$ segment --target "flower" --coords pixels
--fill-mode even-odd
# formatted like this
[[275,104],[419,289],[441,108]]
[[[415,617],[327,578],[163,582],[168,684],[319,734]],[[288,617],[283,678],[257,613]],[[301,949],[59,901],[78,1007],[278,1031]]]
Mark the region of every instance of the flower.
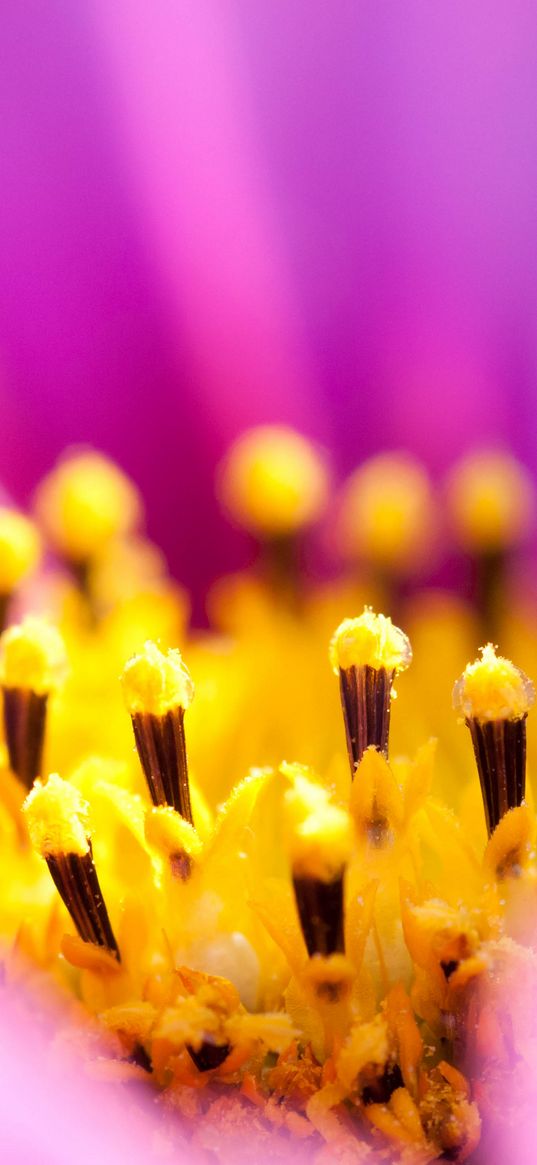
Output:
[[[57,983],[101,1035],[93,1049],[84,1023],[66,1018],[65,1032],[78,1031],[84,1060],[116,1080],[142,1078],[154,1085],[163,1123],[178,1112],[189,1145],[226,1161],[226,1135],[269,1143],[274,1129],[291,1152],[304,1141],[312,1161],[466,1161],[480,1141],[503,1133],[531,1092],[535,1062],[534,957],[537,880],[535,815],[526,791],[526,720],[535,696],[527,675],[488,644],[470,665],[479,621],[447,599],[400,609],[404,631],[371,606],[359,607],[361,584],[355,577],[307,588],[293,552],[274,566],[281,498],[275,495],[277,522],[259,525],[260,566],[221,590],[215,610],[227,624],[201,634],[186,632],[184,597],[162,570],[133,569],[125,587],[100,564],[145,561],[139,506],[118,518],[117,497],[135,498],[135,489],[95,458],[97,490],[84,452],[80,474],[75,455],[47,480],[76,482],[77,552],[62,489],[47,490],[46,520],[61,558],[48,581],[49,623],[34,615],[7,627],[0,640],[6,745],[0,793],[0,826],[6,875],[0,902],[0,929],[8,983],[24,975]],[[495,614],[515,658],[535,663],[537,643],[533,626],[499,610]],[[454,699],[471,732],[477,775],[450,706],[449,689],[462,665]],[[303,537],[312,515],[286,527],[287,550]],[[251,439],[257,455],[281,463],[281,448]],[[395,596],[399,570],[395,562],[389,588]],[[406,757],[398,751],[404,738],[414,746]]]

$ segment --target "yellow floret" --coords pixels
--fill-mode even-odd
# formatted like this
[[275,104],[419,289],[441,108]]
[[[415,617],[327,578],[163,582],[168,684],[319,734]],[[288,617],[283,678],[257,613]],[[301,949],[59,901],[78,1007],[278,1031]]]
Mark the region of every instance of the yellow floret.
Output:
[[374,457],[358,468],[347,481],[343,491],[339,521],[339,541],[343,554],[350,558],[360,557],[385,569],[407,572],[418,566],[426,553],[429,557],[434,527],[434,507],[431,485],[423,467],[404,453],[388,453]]
[[56,774],[51,774],[45,784],[38,779],[23,805],[31,841],[34,849],[44,857],[57,855],[74,854],[82,857],[89,851],[88,830],[88,804],[74,786],[63,780]]
[[502,720],[517,720],[526,715],[535,702],[535,689],[528,677],[507,659],[497,654],[492,644],[488,644],[481,651],[481,657],[467,667],[455,685],[453,693],[454,707],[467,719],[473,719],[482,722]]
[[194,827],[171,807],[157,807],[152,809],[147,813],[145,821],[145,835],[148,845],[169,856],[179,853],[185,853],[190,857],[197,858],[201,852],[202,845]]
[[275,425],[258,427],[242,434],[229,452],[220,474],[219,491],[221,501],[237,523],[254,533],[271,536],[293,533],[317,519],[325,506],[328,490],[328,472],[324,456],[309,440],[290,428]]
[[25,576],[29,574],[36,566],[40,557],[41,545],[39,534],[34,524],[22,514],[15,510],[5,507],[0,507],[0,595],[10,595]]
[[59,551],[74,562],[90,561],[114,536],[124,535],[134,528],[141,516],[141,500],[135,487],[116,465],[102,454],[90,450],[72,454],[61,461],[43,481],[36,494],[36,510],[50,540]]
[[378,669],[384,668],[389,671],[404,671],[412,661],[412,651],[408,638],[398,627],[394,626],[390,618],[373,612],[371,608],[365,608],[363,614],[356,618],[347,618],[338,627],[331,641],[329,651],[331,664],[335,673],[353,667],[368,666]]
[[452,472],[448,485],[448,502],[454,527],[461,543],[473,551],[492,551],[515,544],[523,537],[528,528],[534,508],[534,489],[529,474],[515,458],[503,453],[482,451],[468,455]]
[[18,688],[30,690],[41,696],[55,689],[65,677],[67,669],[67,659],[63,639],[56,628],[44,620],[29,616],[22,623],[9,627],[0,638],[0,682],[4,688]]
[[153,641],[147,641],[142,651],[126,663],[121,679],[126,706],[131,715],[139,713],[149,713],[159,716],[174,708],[188,708],[194,696],[194,683],[178,649],[170,649],[165,655]]
[[349,813],[331,802],[329,793],[321,786],[313,783],[298,774],[294,779],[292,787],[285,792],[284,801],[289,854],[294,877],[315,878],[324,882],[330,882],[339,875],[350,857],[353,839],[352,823]]

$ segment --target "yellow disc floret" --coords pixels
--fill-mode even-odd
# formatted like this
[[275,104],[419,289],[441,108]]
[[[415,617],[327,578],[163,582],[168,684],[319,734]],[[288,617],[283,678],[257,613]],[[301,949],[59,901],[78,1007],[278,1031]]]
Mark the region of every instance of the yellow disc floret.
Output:
[[19,624],[9,627],[0,638],[0,682],[3,687],[30,690],[39,695],[45,695],[57,688],[64,678],[67,670],[67,658],[63,640],[58,630],[45,620],[29,616]]
[[40,557],[41,543],[39,535],[34,523],[17,511],[6,507],[0,507],[0,595],[10,595],[20,583],[36,566]]
[[94,558],[108,542],[110,538],[126,534],[136,526],[141,514],[141,500],[134,485],[113,462],[100,453],[89,450],[71,454],[63,459],[42,482],[36,494],[36,510],[48,536],[56,549],[73,562],[86,562]]
[[426,553],[429,558],[435,522],[434,504],[431,485],[425,469],[405,453],[388,453],[374,457],[358,468],[347,481],[343,489],[339,521],[339,542],[342,553],[349,559],[360,558],[381,568],[404,573],[412,572],[423,560]]
[[88,830],[88,805],[78,790],[74,786],[63,780],[56,774],[51,774],[46,783],[37,780],[23,806],[33,847],[42,857],[70,854],[83,856],[89,851]]
[[333,803],[327,790],[299,775],[294,778],[292,787],[285,792],[284,801],[289,854],[294,877],[312,878],[325,882],[330,882],[340,875],[351,854],[353,835],[351,818],[348,812]]
[[170,649],[165,655],[153,641],[147,641],[142,651],[127,662],[121,678],[126,706],[131,715],[146,713],[162,716],[173,708],[188,708],[194,696],[194,683],[178,649]]
[[299,433],[284,426],[263,426],[244,432],[233,445],[220,471],[219,492],[222,503],[238,524],[257,534],[272,536],[291,534],[308,525],[318,518],[326,503],[328,488],[328,471],[324,456],[312,443]]
[[339,625],[331,641],[329,651],[331,665],[335,673],[354,667],[369,666],[376,669],[399,672],[405,670],[412,661],[412,652],[410,643],[404,632],[394,625],[389,617],[374,613],[371,608],[365,608],[363,614],[356,618],[347,618]]
[[528,677],[509,660],[497,654],[492,644],[482,647],[480,658],[468,666],[454,687],[453,696],[454,707],[467,719],[472,719],[482,722],[505,720],[516,720],[524,717],[535,702],[535,689]]
[[494,551],[516,544],[527,533],[534,507],[534,489],[529,474],[517,460],[507,454],[495,452],[478,452],[469,455],[454,468],[448,483],[448,503],[454,528],[461,544],[470,550],[481,552]]

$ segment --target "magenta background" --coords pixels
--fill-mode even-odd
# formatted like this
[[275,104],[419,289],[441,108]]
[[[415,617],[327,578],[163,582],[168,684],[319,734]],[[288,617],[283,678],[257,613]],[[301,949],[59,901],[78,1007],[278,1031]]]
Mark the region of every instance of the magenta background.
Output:
[[243,426],[261,420],[284,420],[297,425],[331,448],[339,475],[377,447],[407,445],[440,473],[468,443],[506,439],[531,466],[537,465],[536,397],[537,89],[537,8],[533,0],[153,0],[3,1],[0,52],[0,475],[16,498],[22,500],[66,442],[90,440],[116,456],[141,484],[148,500],[150,532],[163,543],[176,570],[199,594],[218,570],[240,562],[245,552],[238,535],[230,535],[212,500],[213,467],[228,442]]

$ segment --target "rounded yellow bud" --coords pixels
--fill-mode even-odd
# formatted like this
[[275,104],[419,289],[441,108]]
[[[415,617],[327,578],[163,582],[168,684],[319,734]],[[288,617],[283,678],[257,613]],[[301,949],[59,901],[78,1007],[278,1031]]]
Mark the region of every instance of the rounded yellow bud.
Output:
[[165,655],[153,641],[147,641],[142,651],[130,659],[125,666],[121,679],[126,706],[131,715],[146,713],[162,716],[171,709],[180,707],[184,709],[188,708],[194,696],[194,683],[179,651],[175,649],[168,650]]
[[0,595],[10,595],[21,582],[36,566],[39,560],[41,551],[41,541],[34,523],[18,511],[5,507],[0,507]]
[[431,484],[425,469],[408,455],[403,453],[385,453],[372,458],[358,468],[348,479],[343,488],[338,528],[338,542],[343,555],[350,560],[361,559],[381,569],[403,574],[412,572],[430,555],[436,524],[435,508]]
[[124,535],[133,529],[140,519],[142,511],[140,496],[134,485],[114,463],[102,454],[91,450],[69,453],[38,486],[35,502],[36,511],[47,535],[55,548],[68,559],[77,563],[85,563],[99,553],[112,537]]
[[324,509],[328,494],[329,478],[326,460],[323,454],[313,443],[293,429],[278,425],[268,425],[249,430],[241,435],[231,448],[219,472],[218,491],[221,502],[234,520],[241,526],[257,535],[271,537],[292,534],[314,522]]
[[23,808],[26,818],[31,842],[35,850],[43,857],[70,854],[84,856],[89,851],[88,830],[88,814],[89,806],[75,787],[62,779],[56,774],[51,774],[45,784],[38,779],[24,803]]
[[330,644],[329,651],[330,661],[335,674],[353,667],[368,666],[377,669],[400,672],[406,669],[412,661],[412,651],[410,643],[404,632],[394,625],[389,617],[374,613],[371,608],[366,607],[362,615],[356,618],[345,619],[336,630]]
[[535,687],[528,677],[509,660],[497,654],[491,643],[481,649],[481,655],[474,663],[467,666],[463,674],[454,686],[453,700],[454,708],[466,718],[483,722],[520,719],[526,715],[535,702]]
[[59,686],[64,679],[67,671],[67,658],[64,643],[59,631],[45,620],[29,616],[19,624],[10,626],[0,637],[0,682],[4,688],[23,689],[32,691],[39,695],[47,694]]
[[453,527],[460,544],[468,550],[480,552],[493,552],[516,544],[522,540],[528,530],[534,510],[534,488],[531,478],[523,466],[513,457],[505,453],[480,451],[470,454],[457,465],[448,478],[447,501]]

